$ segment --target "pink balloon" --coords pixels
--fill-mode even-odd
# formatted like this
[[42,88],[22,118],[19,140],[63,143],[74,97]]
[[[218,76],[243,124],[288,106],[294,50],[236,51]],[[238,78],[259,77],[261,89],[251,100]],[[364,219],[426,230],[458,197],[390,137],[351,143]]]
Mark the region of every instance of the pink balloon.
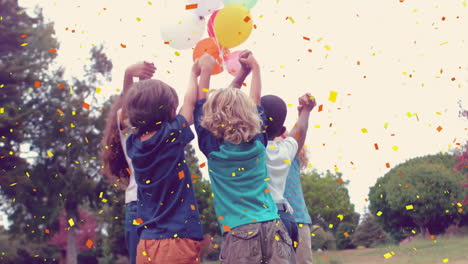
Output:
[[218,10],[217,10],[213,12],[210,17],[207,24],[207,28],[209,37],[214,38],[215,38],[214,26],[214,21],[218,12]]
[[239,61],[239,59],[240,51],[236,51],[224,57],[226,68],[226,69],[231,75],[236,76],[240,70],[241,69],[241,65]]

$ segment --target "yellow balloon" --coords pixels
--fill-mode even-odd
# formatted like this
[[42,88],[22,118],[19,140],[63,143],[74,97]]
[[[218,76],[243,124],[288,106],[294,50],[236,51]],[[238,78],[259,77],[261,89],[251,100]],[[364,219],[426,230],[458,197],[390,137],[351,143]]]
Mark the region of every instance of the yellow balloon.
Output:
[[214,29],[216,38],[221,46],[228,48],[232,48],[237,46],[244,42],[248,38],[251,33],[252,29],[252,18],[249,10],[240,5],[228,5],[219,11],[215,18],[214,25]]

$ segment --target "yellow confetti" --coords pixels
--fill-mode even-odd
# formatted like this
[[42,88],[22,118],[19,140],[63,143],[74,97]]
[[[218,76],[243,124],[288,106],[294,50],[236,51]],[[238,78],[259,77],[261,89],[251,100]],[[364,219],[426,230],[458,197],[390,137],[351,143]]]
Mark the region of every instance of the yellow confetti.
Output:
[[295,20],[291,17],[289,17],[289,20],[292,22],[290,23],[295,23]]
[[285,163],[290,164],[292,163],[288,160],[284,160]]
[[17,183],[13,183],[8,186],[13,186],[17,185]]
[[344,217],[342,214],[338,214],[340,215],[337,215],[337,218],[341,219],[339,220],[342,221]]
[[236,176],[236,173],[234,172],[233,171],[231,176],[234,177]]
[[448,263],[449,261],[449,259],[447,258],[445,259],[443,259],[443,263]]
[[385,129],[389,128],[388,127],[388,123],[385,123],[384,126]]
[[442,115],[442,113],[438,112],[435,113],[438,115]]
[[0,108],[0,114],[3,114],[4,112],[4,108],[2,108],[4,107]]
[[375,214],[378,216],[380,216],[384,213],[380,211]]
[[415,234],[416,234],[416,231],[415,230],[411,230],[412,233]]
[[409,112],[408,111],[406,115],[409,117],[412,117],[412,114]]
[[177,51],[176,51],[173,53],[177,56],[180,56],[180,53]]
[[466,1],[463,1],[462,3],[465,8],[467,5]]
[[96,91],[95,91],[98,95],[101,91],[101,88],[96,88]]
[[281,239],[276,235],[275,236],[275,240],[278,241]]
[[365,128],[363,128],[361,129],[362,133],[368,133],[368,130]]
[[178,235],[179,234],[174,234],[173,238],[174,237],[175,239]]
[[385,256],[383,257],[387,259],[392,257],[392,254],[391,253],[387,253],[382,256]]
[[30,177],[30,176],[29,172],[27,172],[25,173],[28,178]]
[[407,210],[411,210],[414,209],[413,206],[414,205],[407,205],[406,208]]
[[457,206],[462,207],[462,204],[458,202],[457,205]]
[[392,148],[395,152],[396,150],[397,152],[398,148],[397,146],[393,146]]
[[136,19],[137,21],[141,21],[141,18],[137,17]]
[[152,2],[148,1],[148,3],[147,1],[148,5],[152,5]]
[[336,102],[337,94],[338,93],[334,91],[330,91],[329,97],[328,100],[332,102]]
[[100,198],[102,198],[103,194],[103,192],[100,192],[99,197]]
[[29,43],[25,43],[21,44],[21,46],[27,46],[28,44]]
[[329,228],[333,228],[334,225],[333,224],[329,224]]
[[73,219],[71,217],[68,221],[68,222],[70,226],[74,226],[74,224],[75,224]]
[[49,157],[53,157],[55,155],[51,152],[47,152],[47,153]]
[[202,91],[205,92],[209,92],[209,89],[207,88],[203,88]]
[[329,51],[331,50],[330,46],[329,45],[325,45],[324,48]]
[[269,181],[271,179],[269,178],[265,178],[264,181]]
[[444,42],[440,44],[441,46],[447,44],[449,42]]

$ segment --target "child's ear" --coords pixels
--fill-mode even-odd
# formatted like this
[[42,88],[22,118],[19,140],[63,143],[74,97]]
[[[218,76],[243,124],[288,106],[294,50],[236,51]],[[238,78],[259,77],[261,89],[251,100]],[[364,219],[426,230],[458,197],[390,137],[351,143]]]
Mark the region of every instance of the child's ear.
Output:
[[286,127],[284,126],[283,126],[280,131],[280,136],[287,136],[285,135],[286,131]]

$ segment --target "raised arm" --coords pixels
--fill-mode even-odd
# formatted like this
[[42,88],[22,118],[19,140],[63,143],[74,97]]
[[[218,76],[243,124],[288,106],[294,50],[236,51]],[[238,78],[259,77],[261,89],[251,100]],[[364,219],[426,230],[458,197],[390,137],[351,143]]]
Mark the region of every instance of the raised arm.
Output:
[[137,63],[132,65],[128,67],[125,71],[124,75],[123,92],[123,96],[125,96],[128,92],[133,84],[133,77],[139,77],[140,80],[150,79],[152,77],[156,70],[156,68],[153,63],[143,62],[139,62]]
[[298,106],[299,114],[299,119],[290,132],[289,135],[297,140],[298,146],[298,153],[304,145],[305,140],[309,124],[310,113],[316,105],[316,101],[313,98],[310,93],[306,93],[306,94],[299,98],[299,108]]
[[[251,71],[251,67],[244,63],[241,63],[241,68],[236,76],[231,83],[232,84],[228,87],[235,88],[241,88],[241,87],[245,80],[248,75],[249,75]],[[250,53],[251,55],[251,52],[247,50],[240,52],[239,58],[247,58]]]
[[203,56],[198,59],[198,61],[200,69],[200,77],[198,91],[198,100],[202,99],[206,99],[208,96],[208,92],[210,85],[211,74],[214,66],[215,65],[215,61],[213,57],[206,53]]
[[260,105],[261,99],[261,84],[260,69],[258,63],[251,52],[244,53],[246,54],[241,53],[239,60],[240,61],[242,65],[246,65],[252,72],[252,79],[251,83],[250,96],[253,101],[256,105]]

